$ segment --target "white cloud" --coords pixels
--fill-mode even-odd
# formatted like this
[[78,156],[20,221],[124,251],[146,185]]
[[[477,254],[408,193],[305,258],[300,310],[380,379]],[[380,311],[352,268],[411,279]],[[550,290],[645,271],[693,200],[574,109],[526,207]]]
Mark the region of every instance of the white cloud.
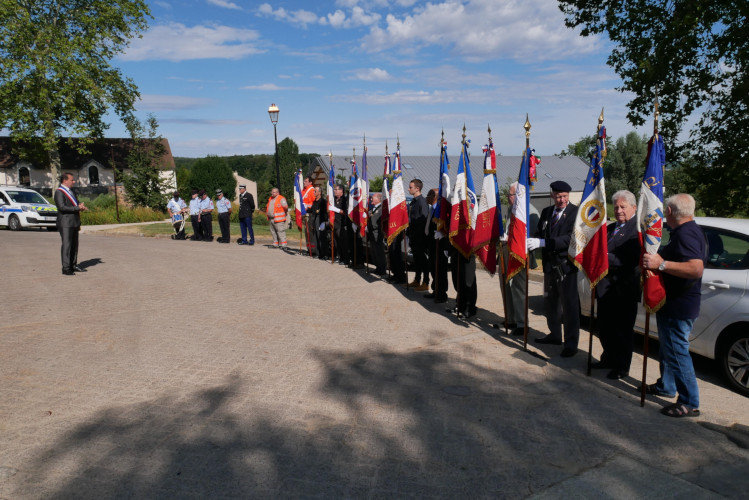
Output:
[[317,24],[324,20],[324,18],[320,18],[313,12],[302,9],[293,11],[289,11],[281,7],[275,10],[269,3],[263,3],[257,9],[258,13],[263,15],[272,17],[277,20],[287,22],[305,27],[310,24]]
[[231,2],[224,0],[206,0],[207,2],[208,3],[219,7],[236,10],[242,10],[242,8],[238,5],[232,2]]
[[411,13],[401,16],[387,14],[384,27],[373,26],[361,45],[363,49],[373,52],[378,52],[394,47],[413,49],[429,46],[436,46],[448,49],[453,53],[471,61],[480,61],[500,58],[545,60],[568,57],[572,54],[591,52],[597,50],[596,38],[583,39],[578,33],[565,27],[562,14],[555,3],[547,0],[533,0],[502,2],[491,0],[448,0],[441,3],[431,3],[415,7]]
[[164,60],[177,61],[214,58],[221,59],[237,59],[266,51],[258,47],[259,34],[257,30],[241,29],[218,25],[206,26],[199,25],[191,27],[178,23],[171,24],[154,26],[140,39],[134,39],[122,59],[131,61],[152,60]]
[[362,69],[354,71],[352,76],[345,79],[349,80],[379,81],[386,81],[391,79],[390,74],[385,70],[378,68],[372,68],[368,69]]
[[273,91],[301,91],[314,90],[314,88],[308,87],[282,87],[272,83],[265,83],[265,84],[245,86],[240,88],[243,90]]
[[317,74],[319,75],[315,75],[311,76],[311,79],[319,79],[321,80],[325,78],[323,77],[325,76]]
[[140,110],[179,110],[203,108],[214,104],[213,99],[198,98],[182,96],[168,95],[142,94],[139,103],[135,106]]

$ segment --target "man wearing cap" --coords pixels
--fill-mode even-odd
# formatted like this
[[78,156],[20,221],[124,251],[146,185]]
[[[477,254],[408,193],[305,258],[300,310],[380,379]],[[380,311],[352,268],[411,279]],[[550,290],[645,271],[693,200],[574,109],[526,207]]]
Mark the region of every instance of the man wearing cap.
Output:
[[314,252],[314,227],[309,227],[309,222],[310,218],[309,216],[312,205],[315,200],[315,190],[313,184],[313,179],[310,174],[303,179],[302,198],[302,202],[305,208],[306,215],[303,221],[303,229],[307,242],[307,249],[310,255]]
[[173,198],[168,202],[167,207],[168,212],[172,220],[173,226],[175,230],[175,235],[172,235],[172,239],[181,240],[185,239],[184,221],[183,217],[186,210],[186,205],[179,195],[179,191],[173,191]]
[[[576,281],[577,269],[567,258],[569,245],[578,207],[569,202],[570,185],[563,181],[551,182],[553,204],[542,211],[536,233],[536,238],[527,238],[527,248],[531,251],[541,248],[544,274],[544,309],[550,334],[535,341],[540,344],[564,345],[561,357],[572,357],[577,353],[579,336],[579,300]],[[562,335],[562,325],[564,325],[564,343]]]
[[218,220],[221,233],[221,237],[217,238],[218,243],[230,243],[230,216],[232,209],[231,201],[225,197],[221,189],[216,189],[217,199],[216,206],[218,213]]
[[[254,233],[252,223],[252,219],[255,209],[255,203],[252,194],[248,193],[245,185],[239,185],[239,211],[238,215],[242,237],[237,243],[241,245],[254,245]],[[247,238],[249,231],[249,241]]]
[[199,192],[200,202],[199,207],[200,211],[199,218],[202,235],[202,241],[213,242],[212,229],[212,212],[214,208],[214,205],[211,199],[207,196],[207,192],[202,188]]
[[284,249],[287,248],[286,231],[286,222],[288,210],[288,204],[285,198],[280,193],[278,188],[274,187],[271,192],[271,196],[268,201],[266,208],[266,215],[268,219],[271,233],[273,240],[273,247],[276,248],[280,247]]
[[199,192],[196,188],[191,191],[191,200],[189,204],[189,210],[193,234],[190,239],[194,241],[202,241],[202,230],[200,224],[200,203],[201,201],[198,195]]

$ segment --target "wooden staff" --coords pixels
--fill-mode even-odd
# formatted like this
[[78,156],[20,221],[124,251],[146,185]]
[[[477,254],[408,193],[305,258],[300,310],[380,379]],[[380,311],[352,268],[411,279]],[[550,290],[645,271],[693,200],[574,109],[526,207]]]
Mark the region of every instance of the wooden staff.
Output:
[[[439,247],[440,240],[435,238],[435,271],[433,283],[434,285],[434,296],[435,298],[439,296],[439,281],[438,277],[439,275],[440,245]],[[444,159],[444,128],[442,131],[442,136],[440,142],[440,163],[439,167],[440,171],[439,184],[440,188],[438,189],[437,196],[439,196],[442,184],[442,175],[441,166]],[[441,199],[436,201],[441,207],[442,202]],[[432,218],[432,222],[434,222],[435,215],[433,212]],[[435,226],[439,227],[439,225],[435,221]],[[435,214],[439,218],[441,214]]]
[[403,260],[404,270],[406,281],[406,285],[407,291],[409,288],[408,276],[407,263],[408,238],[404,231],[403,242],[404,242],[403,249]]
[[500,273],[500,287],[503,306],[504,312],[504,323],[505,333],[508,334],[509,330],[507,318],[507,304],[505,286],[505,279],[503,249],[502,241],[500,239],[499,244]]
[[595,297],[596,291],[596,285],[591,290],[591,298],[589,324],[589,341],[587,363],[587,375],[590,376],[592,371],[592,353],[594,330]]
[[[308,252],[309,257],[312,257],[310,240],[309,227],[309,215],[305,215],[305,217],[303,221],[305,225],[306,235],[306,237]],[[301,239],[301,234],[300,237]]]

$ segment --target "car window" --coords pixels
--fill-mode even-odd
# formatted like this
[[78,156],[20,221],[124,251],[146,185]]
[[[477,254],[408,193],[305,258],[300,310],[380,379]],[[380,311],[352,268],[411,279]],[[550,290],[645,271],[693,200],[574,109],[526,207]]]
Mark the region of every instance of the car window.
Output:
[[2,200],[5,204],[9,204],[8,198],[4,195],[6,194],[0,192],[0,200]]
[[706,267],[713,269],[723,269],[744,270],[749,268],[749,236],[742,235],[724,230],[702,226],[708,242],[708,259]]
[[43,204],[47,204],[47,201],[39,194],[35,192],[31,191],[14,191],[8,190],[7,193],[10,197],[15,203],[24,203]]

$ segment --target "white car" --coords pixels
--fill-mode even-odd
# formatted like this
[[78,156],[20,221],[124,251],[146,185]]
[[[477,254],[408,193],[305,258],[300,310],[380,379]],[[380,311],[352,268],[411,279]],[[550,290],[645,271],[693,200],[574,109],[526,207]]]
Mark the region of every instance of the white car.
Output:
[[9,186],[0,186],[0,226],[6,226],[11,230],[16,231],[26,227],[45,227],[51,231],[56,229],[56,222],[58,213],[55,205],[50,204],[46,199],[37,192],[29,188]]
[[[702,279],[700,315],[695,322],[690,340],[690,351],[715,360],[732,388],[743,395],[749,396],[749,295],[746,291],[749,287],[749,219],[696,217],[695,221],[702,227],[708,243],[708,259]],[[578,273],[581,278],[578,282],[582,315],[590,316],[590,286],[583,273]],[[645,323],[645,311],[640,303],[634,330],[643,334]],[[651,314],[649,335],[657,339],[656,316]],[[664,231],[663,244],[667,244],[667,231]]]

